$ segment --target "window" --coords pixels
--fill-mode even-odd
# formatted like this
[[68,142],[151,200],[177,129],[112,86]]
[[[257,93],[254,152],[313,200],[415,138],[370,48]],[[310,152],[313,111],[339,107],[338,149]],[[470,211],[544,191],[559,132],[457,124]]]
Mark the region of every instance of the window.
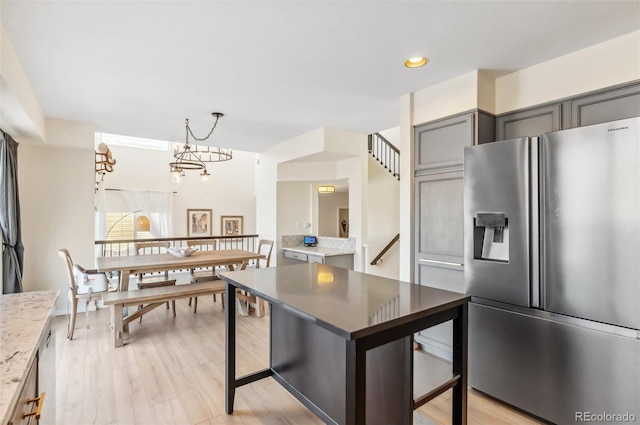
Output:
[[129,212],[107,212],[106,215],[105,240],[114,240],[133,239],[135,238],[134,219],[135,219],[134,214],[130,214]]
[[128,136],[119,135],[104,133],[95,133],[95,143],[96,147],[99,143],[103,142],[110,146],[120,146],[132,148],[146,149],[168,151],[169,147],[169,142],[165,141],[150,139],[139,138]]

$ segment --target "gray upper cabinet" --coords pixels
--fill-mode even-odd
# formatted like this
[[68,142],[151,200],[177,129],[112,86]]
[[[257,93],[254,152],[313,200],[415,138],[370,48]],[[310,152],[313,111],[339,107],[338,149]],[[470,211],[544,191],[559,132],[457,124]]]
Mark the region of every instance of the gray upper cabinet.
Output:
[[503,115],[496,118],[497,136],[496,140],[506,140],[523,137],[540,135],[544,133],[560,130],[561,126],[562,111],[561,104],[551,104]]
[[538,106],[499,115],[496,119],[496,140],[506,140],[523,137],[538,136],[550,132],[640,116],[640,82],[634,84],[614,87],[562,100],[557,103]]
[[640,83],[635,85],[614,89],[577,98],[571,101],[571,127],[578,127],[640,116]]
[[442,169],[462,165],[465,147],[473,144],[474,130],[474,113],[468,113],[463,115],[453,117],[442,120],[421,125],[415,127],[415,149],[414,153],[415,161],[415,171]]

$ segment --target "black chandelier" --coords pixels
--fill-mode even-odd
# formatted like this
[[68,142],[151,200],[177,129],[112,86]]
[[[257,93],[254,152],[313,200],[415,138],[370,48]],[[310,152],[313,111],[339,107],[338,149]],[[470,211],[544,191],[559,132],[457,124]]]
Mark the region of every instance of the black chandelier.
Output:
[[189,126],[189,119],[186,119],[186,131],[185,144],[181,147],[176,144],[173,155],[175,161],[170,162],[170,170],[174,182],[180,183],[183,176],[185,176],[185,170],[203,170],[200,174],[203,183],[208,183],[210,175],[207,170],[205,163],[209,163],[226,161],[232,159],[232,151],[229,149],[225,149],[207,146],[193,145],[189,143],[189,135],[194,140],[198,142],[206,141],[211,136],[217,125],[219,118],[223,117],[224,113],[214,112],[211,114],[216,118],[213,126],[208,135],[203,138],[199,138],[195,137]]

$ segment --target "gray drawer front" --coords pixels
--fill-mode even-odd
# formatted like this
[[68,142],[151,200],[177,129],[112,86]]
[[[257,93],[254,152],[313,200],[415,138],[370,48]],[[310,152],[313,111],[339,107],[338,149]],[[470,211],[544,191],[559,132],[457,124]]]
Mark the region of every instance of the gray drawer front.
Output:
[[286,250],[285,251],[284,249],[283,254],[284,257],[293,259],[306,262],[308,258],[307,254],[304,254]]
[[324,259],[323,256],[317,255],[313,255],[309,254],[308,256],[307,254],[307,261],[310,263],[318,263],[322,264],[324,263]]

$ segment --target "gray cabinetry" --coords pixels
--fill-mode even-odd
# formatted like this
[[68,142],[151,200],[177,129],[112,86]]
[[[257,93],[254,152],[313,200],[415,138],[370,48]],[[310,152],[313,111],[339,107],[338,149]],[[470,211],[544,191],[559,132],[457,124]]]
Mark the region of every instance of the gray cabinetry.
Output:
[[289,250],[283,250],[283,256],[286,260],[287,259],[295,260],[294,262],[286,261],[285,259],[285,264],[293,264],[297,261],[307,262],[308,258],[308,255],[306,254],[301,253]]
[[461,170],[417,177],[415,181],[415,199],[419,220],[416,220],[416,280],[421,284],[436,288],[460,292],[464,292],[463,268],[463,183]]
[[496,140],[506,140],[523,137],[539,136],[545,133],[572,128],[625,119],[640,116],[640,82],[631,85],[619,86],[573,97],[551,104],[541,105],[500,115],[496,119]]
[[46,393],[46,401],[43,405],[42,411],[42,415],[39,421],[39,425],[56,425],[56,355],[55,334],[52,326],[52,318],[50,318],[43,337],[40,343],[38,353],[38,394]]
[[318,263],[323,264],[324,262],[324,257],[320,255],[313,255],[309,254],[307,257],[307,262],[312,263]]
[[464,147],[473,145],[475,133],[484,139],[492,137],[494,125],[492,117],[479,111],[475,111],[425,124],[415,127],[415,166],[414,189],[415,219],[414,280],[421,284],[442,289],[463,292],[462,260],[463,256],[463,194],[462,171],[464,152]]
[[635,85],[609,90],[576,98],[571,101],[571,127],[578,127],[613,121],[640,116],[640,83]]
[[39,343],[37,353],[28,367],[27,375],[8,423],[8,425],[47,425],[56,423],[56,376],[55,347],[55,337],[52,327],[52,319],[48,318],[42,338]]
[[[476,111],[428,123],[415,127],[414,141],[415,145],[414,203],[415,209],[414,281],[426,286],[464,293],[463,259],[463,170],[464,148],[481,141],[488,142],[494,140],[495,118],[480,111]],[[426,351],[444,358],[451,358],[451,323],[447,322],[416,335],[416,339]]]
[[453,117],[415,127],[415,171],[444,169],[449,167],[462,165],[464,147],[472,144],[474,135],[474,113],[469,113]]
[[300,262],[304,262],[326,264],[347,269],[353,269],[353,254],[329,255],[322,255],[311,253],[306,253],[298,252],[287,249],[283,249],[283,265],[292,264],[297,264]]
[[562,129],[562,104],[558,104],[546,105],[504,115],[497,117],[496,121],[497,131],[497,140],[506,140],[523,137],[533,136]]

